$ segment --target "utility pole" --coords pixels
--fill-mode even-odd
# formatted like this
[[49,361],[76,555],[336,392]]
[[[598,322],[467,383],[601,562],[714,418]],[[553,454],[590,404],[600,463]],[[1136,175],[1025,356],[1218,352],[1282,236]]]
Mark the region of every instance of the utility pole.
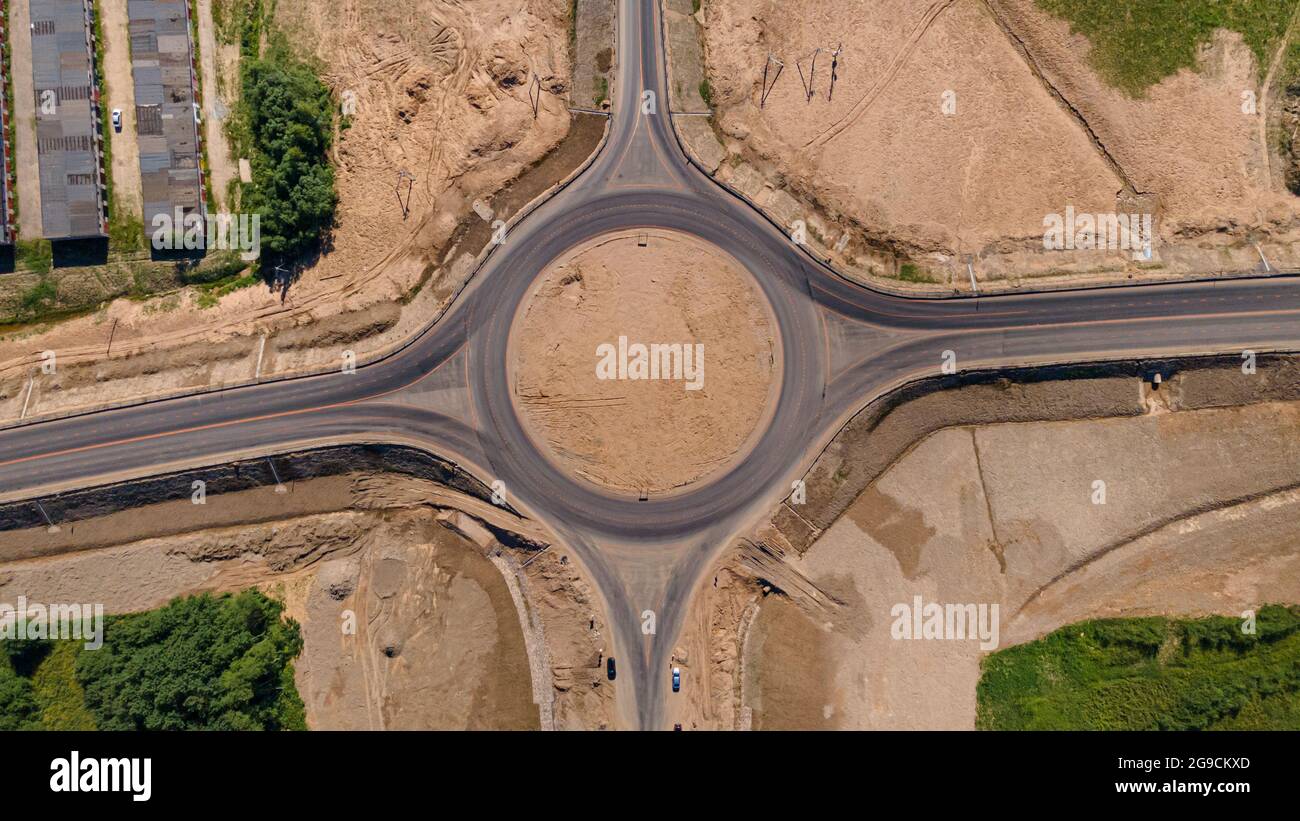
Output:
[[840,55],[843,51],[842,42],[834,51],[832,55],[832,62],[830,87],[828,93],[828,102],[833,100],[833,96],[835,84],[838,78],[838,64]]
[[822,48],[818,47],[813,53],[811,62],[810,71],[806,79],[803,74],[801,61],[797,61],[797,65],[804,88],[806,100],[806,102],[810,102],[815,94],[815,69],[817,60]]
[[[784,68],[784,63],[769,53],[765,64],[763,78],[763,84],[760,102],[760,109],[764,108],[767,99],[771,91],[779,79]],[[769,71],[775,62],[777,69],[769,84],[768,80],[769,76]]]
[[541,90],[541,84],[539,78],[535,72],[532,76],[532,83],[529,90],[529,95],[533,110],[534,120],[538,119],[539,114]]
[[[415,177],[410,173],[404,169],[400,169],[398,175],[398,180],[395,188],[398,201],[403,213],[403,220],[405,221],[409,215],[409,208]],[[402,187],[403,182],[407,182],[404,201]]]

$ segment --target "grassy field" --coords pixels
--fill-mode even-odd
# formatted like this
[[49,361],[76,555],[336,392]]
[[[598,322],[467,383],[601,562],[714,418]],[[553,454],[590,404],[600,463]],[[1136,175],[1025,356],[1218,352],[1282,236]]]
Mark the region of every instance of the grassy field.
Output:
[[1158,618],[1095,620],[1065,627],[1037,641],[1000,651],[985,658],[978,693],[978,729],[1095,729],[1099,730],[1300,729],[1300,607],[1261,607],[1254,635],[1243,633],[1240,619],[1219,617],[1183,621]]
[[1106,81],[1136,97],[1158,81],[1184,68],[1194,68],[1197,49],[1210,40],[1216,28],[1239,32],[1257,57],[1261,79],[1288,25],[1298,0],[1037,0],[1039,7],[1070,22],[1072,30],[1087,36],[1093,45],[1092,62]]
[[83,689],[76,677],[76,664],[78,656],[82,651],[83,645],[75,642],[61,641],[52,644],[52,648],[32,676],[33,695],[39,707],[42,730],[96,730],[94,718],[85,706]]

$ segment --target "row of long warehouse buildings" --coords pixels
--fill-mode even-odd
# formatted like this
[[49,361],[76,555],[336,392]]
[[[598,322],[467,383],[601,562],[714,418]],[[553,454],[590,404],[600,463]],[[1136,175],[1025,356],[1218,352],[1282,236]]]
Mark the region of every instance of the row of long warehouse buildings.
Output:
[[[35,105],[35,140],[39,179],[41,237],[54,241],[107,237],[109,209],[105,159],[105,112],[95,64],[98,54],[93,0],[7,0],[11,3],[27,3],[30,15],[31,65]],[[198,79],[187,0],[128,0],[128,19],[142,194],[142,218],[147,231],[158,214],[204,217],[206,196],[201,165],[201,133],[198,122]],[[6,128],[2,149],[4,166],[0,242],[14,241],[13,148]],[[12,37],[22,36],[22,32],[5,32],[4,47],[9,50]],[[5,125],[14,114],[6,106],[0,108]],[[7,89],[15,78],[3,77]]]

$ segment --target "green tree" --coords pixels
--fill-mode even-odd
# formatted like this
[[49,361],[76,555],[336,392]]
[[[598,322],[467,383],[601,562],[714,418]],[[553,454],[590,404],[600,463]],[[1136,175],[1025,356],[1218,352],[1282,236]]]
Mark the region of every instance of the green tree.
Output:
[[253,181],[245,190],[247,208],[260,215],[263,250],[273,257],[292,257],[316,249],[332,226],[337,202],[334,172],[327,160],[333,133],[334,100],[328,87],[318,78],[310,66],[293,55],[287,45],[277,38],[263,58],[247,61],[242,68],[243,106],[253,150],[252,162]]
[[282,618],[282,605],[253,590],[234,595],[203,595],[175,600],[159,610],[111,618],[105,626],[105,646],[98,651],[81,653],[77,661],[77,677],[84,688],[86,705],[100,730],[173,730],[196,729],[241,730],[305,729],[304,710],[292,680],[292,661],[303,647],[297,623]]
[[[14,671],[6,654],[0,654],[0,731],[35,729],[39,723],[39,707],[35,700],[30,681],[17,675]],[[9,641],[0,641],[0,644],[8,645]]]

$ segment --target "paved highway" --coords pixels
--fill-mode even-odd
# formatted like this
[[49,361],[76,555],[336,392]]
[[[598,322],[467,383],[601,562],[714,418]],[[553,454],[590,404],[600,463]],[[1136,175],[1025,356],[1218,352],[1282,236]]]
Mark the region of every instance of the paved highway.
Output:
[[[726,542],[782,499],[816,454],[860,407],[906,381],[938,374],[944,351],[953,351],[961,369],[1166,354],[1300,349],[1300,280],[1290,277],[947,300],[907,299],[875,292],[844,280],[803,253],[770,221],[714,184],[685,160],[670,120],[658,3],[619,0],[618,83],[607,145],[584,174],[513,228],[442,318],[396,353],[355,372],[282,380],[0,430],[0,498],[27,498],[67,488],[229,460],[234,455],[281,453],[323,441],[403,441],[455,459],[486,482],[504,481],[509,502],[547,524],[581,558],[608,607],[621,668],[619,700],[629,724],[662,729],[668,660],[692,590]],[[777,318],[784,373],[771,419],[754,448],[723,474],[686,492],[643,501],[615,495],[577,480],[548,460],[526,434],[512,402],[506,367],[511,324],[536,275],[562,253],[601,233],[640,228],[673,229],[698,236],[732,254],[753,274]],[[640,613],[657,612],[657,636],[642,636]],[[654,110],[642,109],[646,91],[654,93]]]

